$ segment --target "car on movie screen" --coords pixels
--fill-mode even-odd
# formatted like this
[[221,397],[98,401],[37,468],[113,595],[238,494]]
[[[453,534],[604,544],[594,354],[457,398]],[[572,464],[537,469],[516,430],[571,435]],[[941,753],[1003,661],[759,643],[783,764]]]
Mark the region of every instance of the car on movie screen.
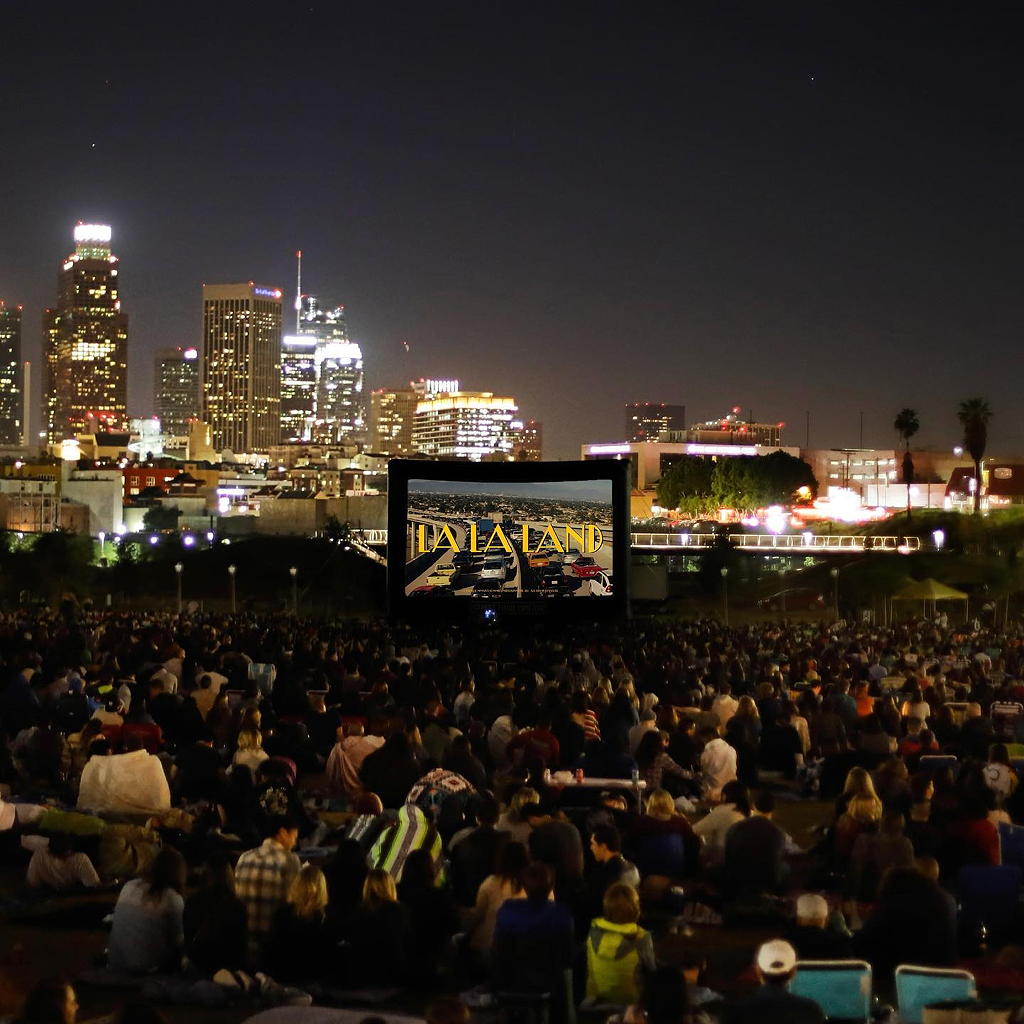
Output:
[[423,597],[436,596],[438,592],[438,588],[434,585],[422,585],[415,588],[410,592],[410,597]]
[[546,552],[537,552],[527,555],[527,562],[529,568],[543,568],[548,566],[551,560]]
[[488,557],[484,562],[480,573],[481,581],[488,580],[493,580],[503,583],[507,575],[507,566],[504,557]]
[[574,575],[580,578],[593,578],[603,571],[601,566],[592,557],[586,556],[582,556],[577,558],[571,565],[572,571]]
[[595,596],[610,596],[613,592],[613,585],[612,581],[604,572],[600,572],[595,576],[584,581],[581,588],[584,593]]
[[451,563],[441,565],[434,566],[433,573],[435,575],[442,575],[450,578],[455,576],[459,571],[459,567]]
[[449,575],[435,572],[426,578],[426,584],[430,586],[439,587],[450,587],[453,578]]
[[473,565],[476,560],[476,556],[470,552],[461,551],[454,554],[452,560],[452,564],[457,567],[468,567]]

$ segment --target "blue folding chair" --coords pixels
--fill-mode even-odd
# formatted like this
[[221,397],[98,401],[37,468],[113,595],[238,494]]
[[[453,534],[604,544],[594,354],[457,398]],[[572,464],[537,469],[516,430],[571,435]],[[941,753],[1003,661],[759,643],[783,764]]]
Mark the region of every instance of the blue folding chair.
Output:
[[971,929],[984,925],[989,933],[1007,928],[1014,923],[1019,910],[1019,896],[1023,873],[1020,865],[966,865],[961,869],[958,877],[959,915],[961,925]]
[[1024,828],[1005,823],[999,823],[998,828],[1000,843],[1001,859],[1002,865],[1014,865],[1024,868]]
[[924,1007],[941,1002],[971,1000],[978,996],[974,977],[970,972],[962,970],[911,965],[902,965],[896,968],[895,977],[899,1018],[903,1024],[922,1024]]
[[871,1016],[872,990],[872,971],[869,963],[858,960],[830,960],[826,961],[798,961],[796,973],[789,987],[792,993],[812,1000],[817,1003],[825,1017],[830,1020],[869,1021]]

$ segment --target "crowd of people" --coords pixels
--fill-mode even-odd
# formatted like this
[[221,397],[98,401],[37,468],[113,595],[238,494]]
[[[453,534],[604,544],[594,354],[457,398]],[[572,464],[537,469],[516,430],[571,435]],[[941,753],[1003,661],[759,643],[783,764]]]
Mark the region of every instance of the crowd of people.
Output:
[[[999,864],[1024,810],[1015,755],[1024,730],[1024,633],[919,620],[896,626],[775,623],[729,629],[715,622],[634,621],[617,627],[417,629],[376,622],[316,623],[277,618],[84,613],[68,609],[0,616],[1,826],[24,848],[26,893],[71,894],[101,886],[117,888],[104,967],[114,976],[172,978],[342,1005],[353,989],[419,993],[425,1001],[457,991],[476,1006],[543,998],[555,1022],[592,1007],[634,1022],[822,1020],[820,1009],[786,990],[799,960],[863,957],[883,984],[901,962],[945,967],[982,954],[1011,954],[1022,939],[1013,901],[1001,919],[972,919],[956,906],[966,870]],[[773,937],[752,947],[748,973],[721,981],[713,930],[747,925]],[[780,824],[804,815],[813,825],[798,842]],[[25,1024],[55,1024],[33,1012],[28,1001]]]

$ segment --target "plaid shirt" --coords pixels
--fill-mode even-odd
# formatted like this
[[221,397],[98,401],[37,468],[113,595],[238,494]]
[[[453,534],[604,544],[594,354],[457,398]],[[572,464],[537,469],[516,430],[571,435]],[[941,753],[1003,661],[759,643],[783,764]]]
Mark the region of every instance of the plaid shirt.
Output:
[[255,952],[270,933],[275,910],[286,901],[289,886],[300,870],[300,862],[295,854],[285,850],[274,838],[267,838],[260,847],[247,851],[240,856],[235,870],[236,894],[246,907],[250,947]]

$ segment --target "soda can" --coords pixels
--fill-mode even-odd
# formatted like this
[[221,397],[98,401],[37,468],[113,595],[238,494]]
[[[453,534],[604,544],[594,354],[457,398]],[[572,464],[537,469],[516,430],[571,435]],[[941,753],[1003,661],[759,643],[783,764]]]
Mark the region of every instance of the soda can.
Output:
[[584,780],[584,772],[582,768],[576,768],[574,775],[576,783],[582,783]]

